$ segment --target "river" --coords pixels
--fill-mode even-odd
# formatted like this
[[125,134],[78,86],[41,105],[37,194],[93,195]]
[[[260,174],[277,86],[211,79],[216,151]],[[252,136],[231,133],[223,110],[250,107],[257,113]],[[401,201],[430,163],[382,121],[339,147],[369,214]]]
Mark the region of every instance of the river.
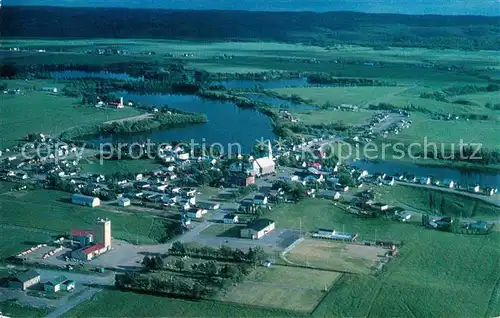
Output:
[[463,170],[455,168],[426,166],[409,163],[398,162],[394,161],[379,161],[375,162],[371,161],[358,160],[349,164],[352,166],[367,170],[370,174],[377,173],[385,173],[389,175],[393,175],[397,173],[409,173],[414,175],[417,177],[433,177],[442,182],[445,179],[449,179],[462,185],[477,184],[483,187],[487,187],[500,188],[500,173],[494,172],[487,172],[468,170]]
[[[154,94],[142,95],[117,92],[118,96],[123,96],[125,100],[129,100],[160,107],[165,105],[169,107],[189,112],[204,113],[208,119],[208,123],[188,125],[184,127],[170,128],[166,130],[160,130],[149,132],[136,133],[128,135],[101,136],[94,140],[95,143],[106,142],[126,142],[143,141],[149,139],[153,142],[161,143],[175,140],[190,141],[201,143],[205,141],[207,145],[220,142],[226,152],[229,144],[240,144],[242,153],[249,153],[258,140],[275,139],[269,117],[253,109],[239,108],[234,103],[202,99],[195,95],[165,94]],[[237,146],[233,146],[232,153],[236,153]]]

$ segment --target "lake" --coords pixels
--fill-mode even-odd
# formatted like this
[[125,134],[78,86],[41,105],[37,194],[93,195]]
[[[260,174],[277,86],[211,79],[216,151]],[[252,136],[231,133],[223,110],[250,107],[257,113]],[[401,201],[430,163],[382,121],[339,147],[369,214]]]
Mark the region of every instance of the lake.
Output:
[[[258,140],[275,139],[269,117],[253,109],[241,108],[230,102],[226,102],[202,99],[195,95],[163,94],[156,94],[140,95],[121,92],[116,92],[117,96],[122,96],[126,100],[130,100],[144,104],[159,106],[166,106],[188,112],[204,113],[208,118],[208,123],[187,125],[187,126],[149,132],[137,133],[128,135],[101,136],[93,142],[129,142],[149,140],[160,143],[176,140],[188,141],[193,140],[198,143],[204,142],[208,145],[220,142],[226,151],[229,144],[239,143],[243,153],[249,153]],[[236,147],[234,147],[232,152],[236,154]]]
[[352,166],[367,170],[370,174],[377,173],[385,173],[389,175],[393,175],[397,173],[409,173],[419,177],[429,176],[441,181],[445,179],[450,179],[462,185],[474,184],[478,184],[483,187],[489,187],[500,188],[500,173],[492,172],[484,172],[458,169],[447,167],[441,167],[423,166],[415,164],[390,161],[383,161],[377,162],[358,160],[349,164]]
[[302,104],[298,104],[291,101],[269,96],[263,94],[259,94],[253,93],[251,94],[246,94],[245,96],[253,100],[258,101],[265,102],[271,104],[276,107],[293,109],[298,110],[314,110],[318,108],[312,105]]
[[127,81],[133,81],[144,80],[144,78],[133,77],[125,73],[115,73],[103,71],[97,72],[90,72],[74,70],[66,70],[64,71],[59,71],[51,72],[52,76],[57,79],[71,79],[92,78],[111,79]]

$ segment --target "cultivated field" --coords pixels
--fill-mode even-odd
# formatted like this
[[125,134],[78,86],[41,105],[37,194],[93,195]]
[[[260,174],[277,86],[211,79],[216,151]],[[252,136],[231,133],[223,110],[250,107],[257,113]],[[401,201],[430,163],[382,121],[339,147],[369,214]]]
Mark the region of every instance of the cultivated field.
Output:
[[284,255],[285,259],[294,264],[321,269],[342,271],[361,274],[367,274],[373,271],[375,266],[377,265],[387,251],[387,249],[373,246],[367,246],[343,243],[325,240],[311,239],[306,239],[298,244],[290,251]]
[[324,295],[325,289],[329,289],[334,281],[341,275],[340,273],[276,265],[269,268],[258,267],[243,283],[239,284],[227,293],[222,299],[224,301],[232,302],[261,307],[266,307],[305,312],[311,312]]

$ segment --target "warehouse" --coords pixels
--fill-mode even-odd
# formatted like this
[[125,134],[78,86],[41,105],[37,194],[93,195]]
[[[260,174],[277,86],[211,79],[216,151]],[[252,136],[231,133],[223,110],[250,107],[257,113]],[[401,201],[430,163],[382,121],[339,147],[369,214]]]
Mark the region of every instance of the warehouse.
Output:
[[275,229],[275,221],[268,219],[257,219],[247,224],[246,228],[240,230],[240,236],[243,238],[259,239],[269,233]]
[[12,288],[18,288],[22,290],[25,290],[34,285],[38,284],[40,281],[40,274],[34,270],[29,270],[15,276],[9,280],[9,287]]
[[75,204],[79,205],[92,207],[96,207],[100,205],[100,199],[96,197],[87,196],[79,194],[74,194],[71,199],[72,203]]

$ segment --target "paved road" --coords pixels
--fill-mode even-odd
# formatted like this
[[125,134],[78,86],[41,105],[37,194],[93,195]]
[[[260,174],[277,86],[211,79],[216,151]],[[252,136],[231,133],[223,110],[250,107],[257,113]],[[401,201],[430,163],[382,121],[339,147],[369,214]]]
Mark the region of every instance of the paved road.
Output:
[[494,196],[489,196],[478,194],[462,191],[458,191],[454,189],[445,188],[432,185],[424,185],[412,183],[397,181],[396,184],[404,185],[414,187],[425,188],[446,192],[461,195],[481,200],[487,203],[500,207],[500,200],[498,199],[498,195]]

